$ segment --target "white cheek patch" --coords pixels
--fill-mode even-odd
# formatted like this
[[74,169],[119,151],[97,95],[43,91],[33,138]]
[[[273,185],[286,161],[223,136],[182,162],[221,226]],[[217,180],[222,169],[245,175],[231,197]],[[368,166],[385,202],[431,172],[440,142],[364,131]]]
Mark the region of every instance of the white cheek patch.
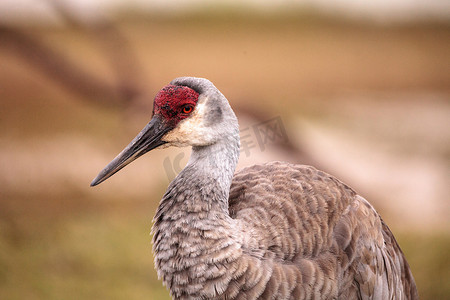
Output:
[[172,130],[162,137],[161,141],[162,140],[171,144],[174,146],[182,147],[187,146],[198,146],[210,144],[209,139],[212,137],[209,137],[208,131],[204,124],[203,120],[206,113],[206,106],[207,98],[205,98],[200,101],[197,104],[194,111],[191,116],[179,122],[177,126]]

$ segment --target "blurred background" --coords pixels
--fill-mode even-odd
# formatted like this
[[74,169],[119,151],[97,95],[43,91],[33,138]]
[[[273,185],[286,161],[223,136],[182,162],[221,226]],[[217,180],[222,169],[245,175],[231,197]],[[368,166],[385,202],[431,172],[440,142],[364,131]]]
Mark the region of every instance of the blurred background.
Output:
[[169,294],[157,278],[153,265],[150,231],[155,210],[169,182],[187,161],[189,149],[154,150],[96,188],[89,188],[90,181],[150,120],[153,97],[160,88],[177,76],[207,77],[226,95],[240,120],[242,147],[239,168],[256,163],[277,160],[313,165],[336,176],[354,188],[375,206],[396,236],[411,266],[422,299],[450,299],[450,208],[450,2],[443,0],[416,1],[396,0],[371,2],[354,0],[255,1],[45,0],[1,0],[0,5],[0,299],[169,299]]

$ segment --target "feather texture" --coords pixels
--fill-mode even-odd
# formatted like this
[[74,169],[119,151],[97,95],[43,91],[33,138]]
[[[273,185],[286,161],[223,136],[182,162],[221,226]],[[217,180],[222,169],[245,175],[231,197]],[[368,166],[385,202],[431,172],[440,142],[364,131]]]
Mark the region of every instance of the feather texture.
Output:
[[[312,167],[278,162],[244,168],[234,176],[230,190],[228,207],[221,207],[220,195],[216,196],[216,183],[213,178],[189,177],[189,169],[169,186],[155,217],[154,232],[154,244],[155,260],[159,275],[176,299],[418,299],[416,287],[408,265],[395,239],[389,229],[372,206],[348,186],[335,178]],[[193,193],[194,189],[202,193]]]

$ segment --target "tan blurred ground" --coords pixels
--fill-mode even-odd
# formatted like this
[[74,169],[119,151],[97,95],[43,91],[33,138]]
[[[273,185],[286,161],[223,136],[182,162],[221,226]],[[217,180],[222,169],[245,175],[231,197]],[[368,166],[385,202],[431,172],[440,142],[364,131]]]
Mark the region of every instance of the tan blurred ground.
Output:
[[[144,109],[121,109],[94,104],[71,93],[9,51],[0,49],[0,299],[160,299],[169,295],[157,280],[153,269],[149,234],[154,211],[170,177],[163,161],[173,162],[180,150],[155,151],[131,165],[94,190],[88,183],[134,136],[147,122],[151,113],[151,100],[156,91],[175,77],[186,75],[205,77],[213,81],[236,109],[242,129],[276,117],[281,119],[293,148],[288,151],[275,145],[264,150],[253,148],[251,154],[241,156],[240,166],[272,160],[283,160],[316,165],[342,179],[375,205],[396,235],[413,269],[422,299],[449,299],[450,290],[446,282],[450,275],[449,255],[450,243],[449,203],[450,153],[450,26],[443,24],[425,24],[386,26],[315,18],[259,18],[229,17],[222,15],[215,19],[206,17],[162,19],[126,18],[119,23],[120,29],[130,41],[141,71],[140,83],[149,96],[140,100]],[[92,38],[79,31],[60,28],[27,28],[26,31],[67,55],[78,64],[111,82],[115,80],[114,74]]]

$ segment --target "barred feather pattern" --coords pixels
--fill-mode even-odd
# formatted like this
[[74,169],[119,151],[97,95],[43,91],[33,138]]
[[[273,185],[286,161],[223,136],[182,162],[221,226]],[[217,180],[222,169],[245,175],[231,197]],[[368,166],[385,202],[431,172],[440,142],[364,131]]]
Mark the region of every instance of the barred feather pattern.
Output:
[[351,188],[335,178],[312,167],[278,162],[244,168],[235,174],[229,192],[219,188],[214,178],[200,175],[188,166],[170,185],[160,204],[154,219],[153,236],[153,246],[158,274],[168,288],[174,299],[418,299],[417,290],[409,266],[392,233],[371,205]]

